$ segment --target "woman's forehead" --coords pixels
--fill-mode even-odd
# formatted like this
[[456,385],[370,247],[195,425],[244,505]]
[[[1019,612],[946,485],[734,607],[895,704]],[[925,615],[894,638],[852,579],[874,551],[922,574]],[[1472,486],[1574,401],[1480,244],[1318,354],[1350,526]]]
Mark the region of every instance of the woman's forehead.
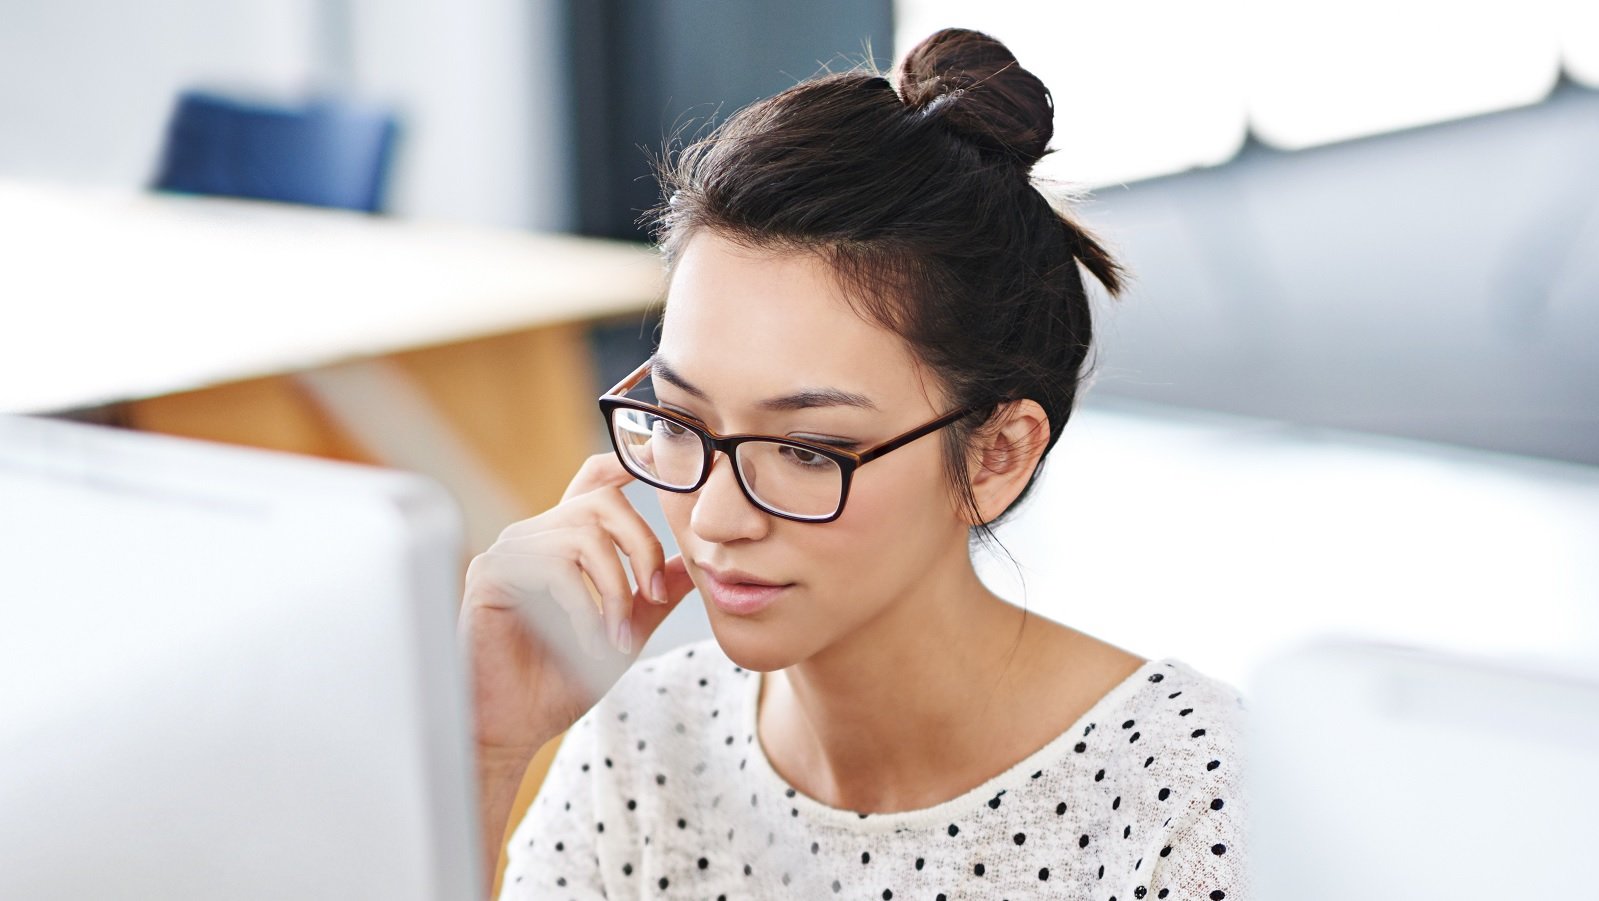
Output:
[[694,237],[674,270],[663,321],[659,355],[673,371],[695,386],[766,397],[810,389],[830,388],[874,398],[897,400],[909,392],[919,392],[920,378],[915,361],[901,337],[861,317],[847,299],[834,273],[823,259],[812,254],[755,252],[709,233]]

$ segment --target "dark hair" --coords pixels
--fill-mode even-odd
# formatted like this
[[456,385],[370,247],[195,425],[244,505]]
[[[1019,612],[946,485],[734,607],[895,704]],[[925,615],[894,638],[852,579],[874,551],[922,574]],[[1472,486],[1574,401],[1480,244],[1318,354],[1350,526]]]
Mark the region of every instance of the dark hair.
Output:
[[[1114,296],[1122,290],[1123,270],[1094,238],[1040,191],[1029,174],[1051,138],[1053,105],[1049,92],[998,40],[973,30],[945,29],[920,42],[895,68],[893,83],[870,68],[823,75],[744,108],[675,155],[671,149],[656,163],[664,200],[645,217],[670,269],[693,234],[705,229],[748,248],[817,254],[836,270],[851,302],[864,317],[903,336],[914,353],[942,382],[953,407],[971,407],[975,413],[945,431],[946,468],[955,497],[978,517],[967,470],[973,439],[1007,400],[1029,398],[1043,406],[1050,428],[1046,453],[1056,442],[1073,409],[1093,335],[1089,304],[1078,262]],[[1013,504],[975,531],[984,536],[1031,491],[1043,460]]]

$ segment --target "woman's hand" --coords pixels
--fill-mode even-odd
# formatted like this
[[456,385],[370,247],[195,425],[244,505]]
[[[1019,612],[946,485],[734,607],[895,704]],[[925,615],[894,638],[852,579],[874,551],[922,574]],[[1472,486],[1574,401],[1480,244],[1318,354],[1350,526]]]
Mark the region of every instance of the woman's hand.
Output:
[[[680,555],[664,561],[660,542],[620,490],[632,478],[612,453],[591,456],[576,474],[557,507],[507,527],[492,546],[468,566],[458,632],[472,665],[476,740],[480,759],[525,766],[543,744],[567,729],[615,683],[663,619],[693,587]],[[640,591],[631,589],[617,550],[626,555]],[[585,578],[602,599],[597,607]]]

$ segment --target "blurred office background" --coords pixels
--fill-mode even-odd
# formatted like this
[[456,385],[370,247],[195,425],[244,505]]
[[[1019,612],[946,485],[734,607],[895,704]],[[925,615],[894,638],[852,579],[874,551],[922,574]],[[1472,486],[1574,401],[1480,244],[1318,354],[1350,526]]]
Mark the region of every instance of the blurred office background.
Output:
[[[1078,439],[1051,466],[1061,505],[1080,503],[1073,478],[1105,487],[1100,508],[1048,508],[1047,491],[1006,540],[1040,557],[1080,548],[1078,579],[1034,561],[1028,605],[1148,653],[1181,652],[1225,675],[1242,675],[1237,659],[1281,637],[1278,603],[1364,590],[1344,627],[1378,633],[1393,615],[1414,623],[1397,634],[1449,633],[1463,591],[1532,611],[1522,651],[1575,634],[1574,655],[1595,649],[1599,421],[1599,4],[1585,0],[1522,2],[1128,3],[920,0],[450,0],[153,0],[146,2],[0,0],[0,180],[138,191],[153,186],[178,96],[193,89],[264,105],[331,96],[389,111],[398,127],[380,212],[388,219],[642,242],[638,213],[656,200],[645,152],[808,76],[871,59],[883,67],[932,30],[953,23],[993,32],[1054,90],[1057,148],[1036,173],[1087,193],[1078,214],[1122,252],[1135,277],[1129,298],[1101,303],[1103,344]],[[655,316],[642,296],[635,308],[580,317],[587,352],[560,361],[580,390],[597,393],[647,354]],[[1181,606],[1139,561],[1172,558],[1177,548],[1213,565],[1184,595],[1236,601],[1221,627],[1196,620],[1154,638],[1140,631],[1157,610]],[[1228,558],[1193,543],[1207,536],[1305,535],[1306,541]],[[1094,531],[1129,511],[1126,491],[1166,487],[1114,536]],[[1457,643],[1486,648],[1505,626],[1484,615]],[[28,296],[0,299],[8,329],[28,328]],[[688,612],[662,642],[706,634]],[[1317,561],[1350,575],[1308,590]],[[1146,598],[1140,612],[1093,594],[1118,590]],[[1215,643],[1206,631],[1258,634],[1259,644]],[[78,409],[37,410],[89,418],[111,399],[97,396]],[[1257,454],[1298,462],[1263,480]],[[592,451],[605,447],[596,414],[578,443]],[[535,512],[527,496],[495,508],[501,517]],[[1378,469],[1340,470],[1350,460],[1372,460]],[[1189,531],[1151,528],[1188,519]]]
[[[1054,91],[1056,147],[1036,175],[1085,194],[1077,214],[1111,243],[1135,275],[1129,297],[1100,305],[1096,378],[1022,515],[999,531],[1009,552],[982,556],[983,575],[1020,604],[1146,656],[1173,655],[1237,684],[1294,639],[1331,632],[1599,672],[1599,3],[1594,0],[1125,3],[923,0],[0,0],[0,408],[412,469],[440,479],[463,506],[472,550],[483,550],[504,525],[550,506],[583,456],[607,448],[593,399],[649,352],[661,284],[636,219],[656,198],[646,153],[813,74],[872,60],[882,67],[938,27],[990,30]],[[325,170],[354,193],[301,193],[308,168],[266,148],[311,133],[354,155]],[[666,621],[645,654],[710,634],[703,607],[689,599]],[[209,194],[301,201],[299,212],[203,200]],[[632,485],[627,492],[673,551],[653,495]],[[549,759],[546,748],[517,801],[524,810]],[[255,141],[243,173],[215,161]]]

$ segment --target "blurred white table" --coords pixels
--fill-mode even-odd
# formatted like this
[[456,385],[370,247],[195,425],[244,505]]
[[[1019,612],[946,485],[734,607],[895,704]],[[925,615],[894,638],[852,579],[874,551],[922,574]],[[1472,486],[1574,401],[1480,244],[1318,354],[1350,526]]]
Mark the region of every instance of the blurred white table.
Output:
[[41,413],[104,406],[106,418],[141,429],[430,471],[463,497],[477,544],[491,521],[553,502],[588,449],[597,421],[584,327],[591,320],[643,310],[663,292],[662,268],[653,250],[619,242],[376,217],[358,213],[249,201],[0,181],[0,411]]

